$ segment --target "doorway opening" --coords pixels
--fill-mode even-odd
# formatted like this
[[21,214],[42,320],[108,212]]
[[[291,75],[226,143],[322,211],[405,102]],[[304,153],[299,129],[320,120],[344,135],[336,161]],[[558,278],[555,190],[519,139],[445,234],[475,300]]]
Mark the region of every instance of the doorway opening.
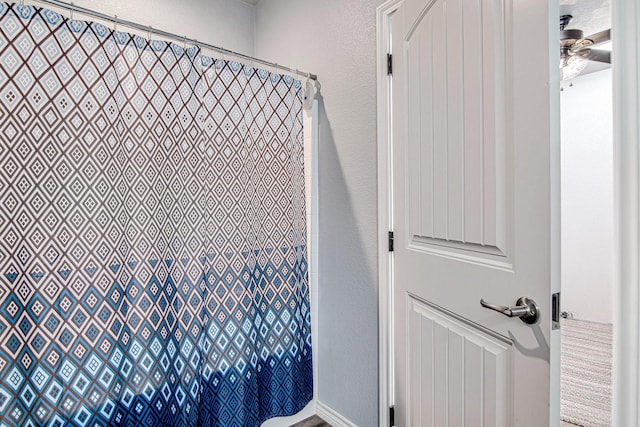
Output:
[[[612,422],[612,402],[614,246],[614,176],[612,71],[610,64],[587,60],[586,67],[578,76],[561,82],[561,282],[562,286],[561,413],[562,426],[610,426]],[[578,2],[561,1],[560,16],[572,17],[566,28],[583,30],[585,36],[609,29],[611,24],[609,0],[578,0]],[[610,43],[603,43],[596,48],[610,51]]]

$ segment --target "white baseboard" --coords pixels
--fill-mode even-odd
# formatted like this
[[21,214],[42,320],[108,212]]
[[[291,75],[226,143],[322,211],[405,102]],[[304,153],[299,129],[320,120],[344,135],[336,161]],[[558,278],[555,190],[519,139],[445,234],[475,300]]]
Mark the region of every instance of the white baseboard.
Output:
[[340,414],[328,406],[318,400],[316,403],[316,412],[318,416],[334,427],[358,427],[354,423],[350,421]]

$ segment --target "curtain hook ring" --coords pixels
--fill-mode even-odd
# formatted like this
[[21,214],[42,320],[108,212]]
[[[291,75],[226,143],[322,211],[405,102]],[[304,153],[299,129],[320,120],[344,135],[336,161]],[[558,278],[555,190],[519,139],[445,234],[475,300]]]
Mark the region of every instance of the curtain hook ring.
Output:
[[118,20],[118,16],[116,15],[114,15],[114,26],[113,31],[116,32],[117,32]]
[[186,50],[187,41],[187,37],[186,34],[183,38],[183,50]]
[[74,3],[72,2],[70,2],[70,20],[74,20]]
[[153,29],[152,26],[150,26],[148,28],[147,35],[148,37],[147,39],[150,43],[152,34]]

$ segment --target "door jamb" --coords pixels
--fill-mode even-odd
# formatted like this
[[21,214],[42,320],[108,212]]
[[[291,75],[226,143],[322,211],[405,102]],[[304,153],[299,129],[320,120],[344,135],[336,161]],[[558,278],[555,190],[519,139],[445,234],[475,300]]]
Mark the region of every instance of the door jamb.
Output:
[[614,150],[614,301],[613,398],[613,425],[625,426],[638,425],[640,418],[638,411],[640,400],[639,388],[640,384],[640,317],[638,311],[640,300],[640,268],[638,261],[640,254],[640,116],[640,5],[637,1],[612,0],[613,80]]
[[379,427],[390,427],[390,407],[393,403],[393,373],[390,368],[392,367],[393,329],[391,314],[392,298],[391,278],[393,265],[392,260],[393,254],[388,249],[389,231],[393,231],[393,221],[391,209],[392,189],[390,185],[392,156],[391,145],[392,118],[391,113],[391,79],[387,73],[387,54],[391,52],[390,36],[391,32],[391,16],[405,0],[388,0],[377,8],[376,14],[377,42],[377,112],[378,204],[378,294],[379,316]]
[[[614,303],[613,413],[613,425],[637,425],[640,420],[640,316],[638,312],[640,303],[640,230],[640,4],[623,0],[612,0],[612,39],[615,63],[613,69],[615,220],[614,249],[615,274],[613,283]],[[389,0],[377,8],[377,77],[378,137],[377,147],[378,159],[378,249],[379,315],[379,427],[389,427],[388,408],[393,402],[393,374],[391,370],[393,334],[391,311],[392,295],[391,288],[392,256],[387,249],[388,231],[392,230],[390,169],[391,159],[391,136],[390,80],[387,75],[386,55],[390,52],[390,17],[405,0]]]

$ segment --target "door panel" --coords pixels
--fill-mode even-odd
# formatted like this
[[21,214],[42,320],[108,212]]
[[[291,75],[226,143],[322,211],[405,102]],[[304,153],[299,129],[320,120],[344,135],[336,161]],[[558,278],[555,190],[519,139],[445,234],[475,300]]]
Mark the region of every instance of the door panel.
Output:
[[503,10],[505,6],[501,0],[460,2],[438,0],[430,3],[412,26],[404,46],[407,64],[408,103],[410,118],[408,122],[408,156],[411,161],[409,179],[411,236],[418,238],[414,243],[421,245],[461,249],[476,253],[506,256],[508,234],[506,169],[508,169],[505,142],[506,127],[505,100],[505,21],[503,13],[489,13],[487,9]]
[[[551,268],[552,226],[558,207],[552,204],[551,166],[558,157],[559,137],[552,135],[550,74],[555,65],[550,46],[551,4],[534,0],[406,0],[392,17],[394,72],[392,79],[393,139],[393,225],[396,237],[393,284],[394,364],[396,419],[397,426],[497,425],[531,427],[549,424],[551,308],[551,286],[559,279]],[[522,295],[535,299],[542,316],[534,326],[481,307],[480,299],[511,307]]]
[[407,296],[409,319],[407,325],[408,351],[408,365],[412,373],[408,378],[412,398],[408,403],[409,425],[426,427],[483,425],[490,426],[508,426],[509,407],[503,403],[510,394],[509,369],[511,364],[512,348],[510,341],[432,306],[412,296]]

